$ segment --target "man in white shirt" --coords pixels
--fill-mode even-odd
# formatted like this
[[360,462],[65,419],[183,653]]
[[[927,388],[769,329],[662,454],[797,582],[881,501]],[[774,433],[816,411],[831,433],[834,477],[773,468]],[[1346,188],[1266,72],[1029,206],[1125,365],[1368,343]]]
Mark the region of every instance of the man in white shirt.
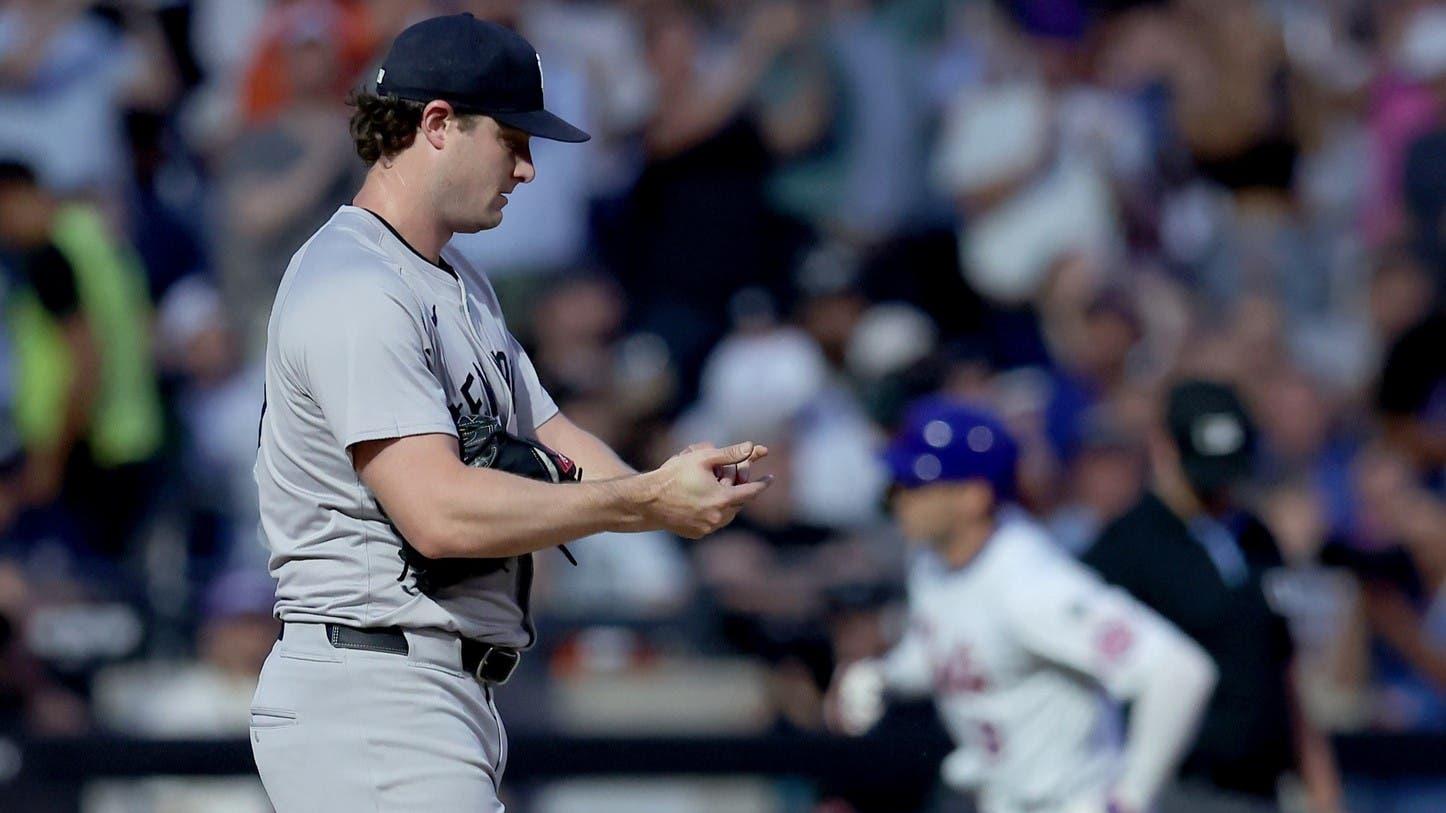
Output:
[[[1002,425],[986,411],[946,400],[932,398],[915,406],[884,456],[896,487],[893,511],[906,536],[925,544],[909,580],[909,628],[903,639],[884,659],[860,661],[842,670],[834,690],[837,724],[853,734],[867,730],[881,716],[885,694],[932,695],[957,749],[943,762],[943,778],[953,789],[973,794],[983,813],[1134,813],[1147,810],[1191,741],[1217,675],[1211,661],[1195,643],[1124,592],[1109,587],[1053,543],[1044,530],[1008,504],[1013,497],[1018,449]],[[1121,703],[1132,707],[1128,728],[1121,732]]]

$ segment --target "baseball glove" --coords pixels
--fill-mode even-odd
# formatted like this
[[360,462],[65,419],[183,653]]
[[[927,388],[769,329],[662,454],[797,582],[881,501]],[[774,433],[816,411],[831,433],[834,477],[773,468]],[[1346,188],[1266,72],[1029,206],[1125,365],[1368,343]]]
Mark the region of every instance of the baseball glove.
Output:
[[[579,482],[582,472],[571,459],[539,443],[504,431],[495,418],[470,416],[458,420],[459,446],[463,462],[468,466],[494,469],[529,478],[554,483]],[[403,538],[400,553],[404,568],[397,581],[404,581],[410,573],[416,590],[429,595],[468,579],[506,569],[517,557],[495,558],[431,558],[421,554]],[[574,566],[578,563],[565,546],[558,547]]]

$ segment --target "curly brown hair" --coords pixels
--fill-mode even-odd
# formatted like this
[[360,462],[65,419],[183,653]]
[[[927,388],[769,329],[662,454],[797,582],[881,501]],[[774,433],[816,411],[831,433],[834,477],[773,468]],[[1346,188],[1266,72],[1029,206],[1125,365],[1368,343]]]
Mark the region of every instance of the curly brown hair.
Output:
[[[368,167],[385,158],[391,158],[411,146],[419,129],[425,105],[419,102],[391,97],[381,97],[362,91],[352,91],[346,103],[354,108],[349,127],[357,154]],[[463,131],[471,129],[479,116],[458,114],[459,126]]]

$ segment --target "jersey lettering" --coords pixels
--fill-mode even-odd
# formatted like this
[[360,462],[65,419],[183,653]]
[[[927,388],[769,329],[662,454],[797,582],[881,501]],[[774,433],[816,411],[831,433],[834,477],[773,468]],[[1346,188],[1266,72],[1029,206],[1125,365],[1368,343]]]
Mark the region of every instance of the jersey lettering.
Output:
[[473,372],[469,371],[467,376],[459,390],[471,415],[479,415],[483,414],[483,404],[477,397],[473,395],[472,391],[477,380]]
[[[498,400],[489,381],[478,363],[474,361],[473,370],[480,381],[487,400],[488,410],[488,414],[500,418],[502,417],[500,413]],[[473,375],[469,372],[469,381]]]
[[[500,403],[491,383],[478,362],[474,363],[458,390],[462,398],[462,403],[449,403],[448,408],[455,423],[464,415],[479,416],[485,415],[504,420],[500,407]],[[499,351],[493,354],[493,358],[510,396],[509,404],[512,412],[516,412],[516,399],[511,367],[505,354]]]
[[512,369],[506,354],[501,351],[495,351],[493,355],[495,363],[501,375],[506,386],[511,390],[515,390],[512,373]]
[[949,694],[964,693],[979,693],[989,689],[989,681],[983,670],[975,661],[967,645],[957,645],[947,657],[937,663],[934,678],[935,685],[940,692]]
[[999,757],[1003,749],[1003,744],[998,727],[987,721],[979,721],[976,723],[980,741],[985,751],[991,759]]

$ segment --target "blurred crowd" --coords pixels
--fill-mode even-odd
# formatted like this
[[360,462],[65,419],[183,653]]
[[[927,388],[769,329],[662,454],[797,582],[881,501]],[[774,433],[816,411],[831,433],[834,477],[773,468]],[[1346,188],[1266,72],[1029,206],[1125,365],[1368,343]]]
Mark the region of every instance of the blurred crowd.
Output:
[[1446,5],[1409,0],[2,0],[0,7],[0,381],[0,728],[63,733],[106,727],[147,734],[243,732],[253,678],[275,635],[253,480],[266,315],[290,254],[356,190],[363,169],[347,133],[346,91],[365,83],[391,36],[416,18],[462,10],[518,28],[541,51],[548,107],[596,135],[586,146],[534,144],[538,178],[512,199],[501,227],[455,241],[491,274],[511,323],[563,411],[643,468],[695,441],[766,441],[777,482],[726,531],[693,544],[661,534],[577,544],[578,569],[538,562],[543,644],[508,691],[554,702],[529,704],[518,717],[567,726],[568,694],[597,674],[682,674],[709,658],[758,672],[749,725],[819,730],[823,692],[837,664],[878,652],[895,635],[906,548],[885,515],[885,478],[874,456],[910,398],[938,391],[990,404],[1023,443],[1022,502],[1077,553],[1138,498],[1151,478],[1146,451],[1168,384],[1186,374],[1232,383],[1251,412],[1261,441],[1247,500],[1273,533],[1285,563],[1271,598],[1292,623],[1309,713],[1330,730],[1446,731],[1446,195]]

